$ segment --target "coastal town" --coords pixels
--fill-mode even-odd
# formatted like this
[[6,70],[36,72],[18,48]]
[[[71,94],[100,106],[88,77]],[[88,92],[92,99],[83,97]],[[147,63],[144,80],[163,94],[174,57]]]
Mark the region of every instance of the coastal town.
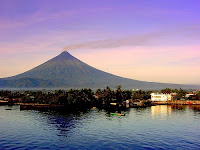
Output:
[[166,88],[159,91],[150,91],[152,90],[145,91],[137,89],[127,90],[122,90],[120,85],[116,89],[115,91],[108,87],[105,89],[98,89],[95,91],[88,89],[74,90],[76,89],[64,90],[57,90],[53,91],[49,90],[42,90],[32,91],[26,90],[16,91],[0,90],[0,105],[11,105],[16,104],[20,105],[21,109],[57,109],[71,110],[84,109],[95,107],[121,108],[136,107],[145,107],[155,105],[200,105],[200,90],[190,90],[176,89],[172,89]]

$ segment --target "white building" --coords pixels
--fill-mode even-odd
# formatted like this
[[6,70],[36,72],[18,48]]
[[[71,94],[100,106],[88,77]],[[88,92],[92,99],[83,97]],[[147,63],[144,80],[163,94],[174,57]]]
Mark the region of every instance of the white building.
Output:
[[171,94],[155,93],[151,93],[151,100],[154,101],[166,101],[171,100],[171,96],[172,98]]
[[194,95],[196,94],[186,94],[185,97],[187,98]]

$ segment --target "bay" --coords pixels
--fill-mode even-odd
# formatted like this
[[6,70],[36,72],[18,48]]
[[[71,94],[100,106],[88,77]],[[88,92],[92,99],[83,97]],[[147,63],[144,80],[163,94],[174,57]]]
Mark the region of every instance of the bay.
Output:
[[109,116],[105,110],[91,109],[84,112],[71,113],[51,111],[26,110],[20,111],[19,106],[15,105],[16,106],[0,106],[0,149],[200,149],[200,106],[173,106],[161,105],[144,108],[129,108],[125,116]]

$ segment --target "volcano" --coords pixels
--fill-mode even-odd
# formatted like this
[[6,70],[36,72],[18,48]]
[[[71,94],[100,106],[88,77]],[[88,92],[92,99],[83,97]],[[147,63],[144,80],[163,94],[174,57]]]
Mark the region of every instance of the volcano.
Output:
[[97,69],[92,67],[69,54],[68,52],[64,51],[59,55],[40,65],[28,71],[18,75],[12,77],[4,78],[0,78],[0,87],[3,88],[91,88],[95,89],[100,88],[104,88],[107,86],[114,88],[120,84],[124,89],[155,89],[168,88],[166,87],[173,88],[197,88],[191,85],[169,84],[153,82],[148,82],[125,78],[114,75]]

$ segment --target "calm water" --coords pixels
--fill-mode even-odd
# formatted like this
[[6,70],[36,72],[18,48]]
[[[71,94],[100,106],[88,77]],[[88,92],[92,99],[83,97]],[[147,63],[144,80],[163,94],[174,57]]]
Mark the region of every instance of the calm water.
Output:
[[132,108],[126,112],[126,116],[108,116],[104,110],[92,109],[83,113],[74,114],[54,112],[46,112],[31,110],[26,110],[20,111],[18,106],[0,106],[0,149],[200,149],[200,107],[191,107],[187,106],[183,107],[175,107],[163,105],[164,106],[156,106],[140,109]]

